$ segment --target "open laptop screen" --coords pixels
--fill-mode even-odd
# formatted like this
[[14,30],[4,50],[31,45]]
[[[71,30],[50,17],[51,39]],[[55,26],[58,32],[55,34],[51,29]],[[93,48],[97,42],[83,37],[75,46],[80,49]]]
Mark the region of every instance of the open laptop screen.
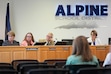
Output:
[[75,39],[62,39],[62,41],[67,41],[67,45],[72,45],[74,40]]
[[2,46],[3,40],[0,40],[0,46]]
[[35,42],[34,46],[39,45],[45,45],[46,42]]
[[54,44],[57,45],[67,45],[67,41],[58,41]]

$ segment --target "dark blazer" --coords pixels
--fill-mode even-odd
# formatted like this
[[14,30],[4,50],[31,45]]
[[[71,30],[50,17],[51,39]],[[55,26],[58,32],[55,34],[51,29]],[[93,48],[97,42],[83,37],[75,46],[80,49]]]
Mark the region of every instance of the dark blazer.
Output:
[[2,46],[19,46],[19,42],[15,40],[13,42],[13,44],[12,44],[7,40],[3,42]]

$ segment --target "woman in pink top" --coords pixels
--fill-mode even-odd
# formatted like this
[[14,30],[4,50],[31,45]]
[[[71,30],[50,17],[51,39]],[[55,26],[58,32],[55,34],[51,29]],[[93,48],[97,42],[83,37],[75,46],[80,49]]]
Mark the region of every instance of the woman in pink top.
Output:
[[22,46],[32,46],[34,43],[34,38],[31,32],[28,32],[25,36],[25,37],[21,44],[19,45]]

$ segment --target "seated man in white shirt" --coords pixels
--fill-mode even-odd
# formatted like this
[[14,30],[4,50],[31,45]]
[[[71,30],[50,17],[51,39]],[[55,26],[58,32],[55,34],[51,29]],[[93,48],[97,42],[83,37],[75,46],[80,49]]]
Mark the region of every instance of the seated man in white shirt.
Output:
[[97,34],[96,30],[92,30],[91,33],[91,37],[90,37],[87,39],[90,44],[91,42],[91,45],[101,45],[101,41],[100,40],[97,36]]

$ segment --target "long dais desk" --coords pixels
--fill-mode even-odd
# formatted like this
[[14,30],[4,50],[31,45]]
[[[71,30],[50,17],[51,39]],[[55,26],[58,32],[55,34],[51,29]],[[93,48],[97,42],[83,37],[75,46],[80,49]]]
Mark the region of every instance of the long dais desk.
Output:
[[11,62],[12,60],[23,59],[34,59],[39,61],[42,62],[46,59],[66,59],[70,54],[71,46],[29,46],[25,47],[17,46],[1,46],[0,49],[0,62]]
[[[67,59],[67,57],[71,54],[72,50],[72,46],[29,46],[25,47],[19,46],[0,46],[0,62],[5,62],[9,63],[13,60],[24,59],[32,59],[37,60],[41,62],[42,62],[47,59]],[[104,61],[105,58],[107,53],[109,52],[109,46],[105,46],[107,45],[103,46],[90,46],[92,53],[97,56],[97,58],[101,60],[102,61]]]

